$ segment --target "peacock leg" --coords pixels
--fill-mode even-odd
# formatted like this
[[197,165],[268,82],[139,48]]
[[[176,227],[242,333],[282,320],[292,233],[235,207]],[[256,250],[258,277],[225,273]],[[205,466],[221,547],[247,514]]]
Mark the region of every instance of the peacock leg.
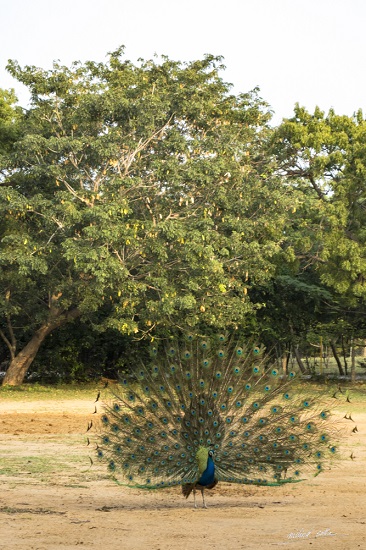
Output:
[[201,491],[203,503],[203,508],[206,508],[207,510],[207,506],[205,502],[204,493],[204,488],[201,488]]
[[193,489],[194,505],[195,510],[197,508],[196,501],[196,490],[194,487]]

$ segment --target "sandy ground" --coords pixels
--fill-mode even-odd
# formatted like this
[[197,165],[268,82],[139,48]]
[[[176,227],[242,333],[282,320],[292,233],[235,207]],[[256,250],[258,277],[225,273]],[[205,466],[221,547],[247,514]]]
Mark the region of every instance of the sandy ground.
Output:
[[355,459],[342,462],[337,468],[302,483],[275,488],[270,488],[219,484],[214,491],[207,493],[208,509],[194,509],[192,500],[185,500],[178,489],[148,492],[120,487],[110,480],[103,466],[90,464],[85,432],[93,405],[87,400],[14,402],[8,399],[0,401],[0,550],[43,550],[84,548],[109,550],[223,549],[307,548],[340,550],[366,548],[366,411],[354,415],[359,431],[345,440],[347,455],[353,452]]

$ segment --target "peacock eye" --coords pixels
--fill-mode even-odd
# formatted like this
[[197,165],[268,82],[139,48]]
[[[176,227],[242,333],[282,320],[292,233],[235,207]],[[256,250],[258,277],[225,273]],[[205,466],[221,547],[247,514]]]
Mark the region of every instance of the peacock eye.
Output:
[[[206,342],[198,332],[194,339],[189,338],[170,347],[171,342],[159,347],[158,357],[150,357],[150,363],[127,377],[120,396],[113,394],[111,403],[106,405],[99,419],[100,428],[96,450],[97,457],[106,464],[110,474],[123,476],[124,484],[137,487],[155,489],[180,485],[186,484],[200,482],[197,472],[201,472],[202,482],[215,474],[216,479],[243,484],[274,485],[296,481],[312,466],[313,475],[327,469],[330,461],[337,458],[338,432],[328,420],[332,415],[332,410],[319,408],[316,390],[307,395],[290,390],[292,372],[287,376],[268,358],[261,362],[253,356],[253,346],[249,344],[239,348],[236,334]],[[256,348],[260,358],[265,347]]]

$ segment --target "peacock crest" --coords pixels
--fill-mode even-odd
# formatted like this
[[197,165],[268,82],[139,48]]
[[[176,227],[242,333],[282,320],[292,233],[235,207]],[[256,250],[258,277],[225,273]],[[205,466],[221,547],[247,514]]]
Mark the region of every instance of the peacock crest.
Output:
[[107,462],[109,470],[128,486],[154,489],[182,485],[185,497],[193,490],[213,487],[219,481],[244,484],[277,485],[298,481],[310,473],[317,475],[331,464],[338,454],[337,442],[341,433],[331,413],[328,398],[319,398],[319,393],[306,395],[296,385],[294,372],[284,376],[275,368],[269,365],[262,348],[238,345],[222,335],[214,339],[188,337],[183,343],[151,348],[151,365],[142,367],[133,377],[122,379],[109,404],[104,404],[97,444],[97,457]]

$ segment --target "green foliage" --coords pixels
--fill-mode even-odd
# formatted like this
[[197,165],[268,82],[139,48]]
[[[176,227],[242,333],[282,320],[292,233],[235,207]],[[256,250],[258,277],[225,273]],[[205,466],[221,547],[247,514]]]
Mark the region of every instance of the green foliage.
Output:
[[297,105],[294,116],[275,129],[269,128],[270,111],[257,90],[235,96],[221,77],[222,58],[208,55],[203,59],[184,64],[165,58],[130,63],[121,48],[110,54],[107,63],[76,62],[67,68],[56,63],[50,71],[10,62],[7,70],[31,91],[32,102],[27,112],[17,107],[13,91],[0,92],[0,360],[15,359],[28,342],[43,338],[79,316],[91,327],[90,335],[99,342],[100,356],[96,356],[84,332],[82,345],[74,337],[75,324],[51,339],[49,350],[35,362],[34,371],[61,372],[64,379],[83,379],[91,374],[88,364],[98,373],[128,369],[122,344],[120,358],[107,359],[104,344],[113,333],[125,340],[166,337],[178,331],[212,332],[239,328],[247,334],[261,335],[269,345],[276,339],[297,344],[309,335],[328,332],[335,339],[339,320],[339,334],[364,336],[363,316],[366,293],[366,196],[365,192],[366,154],[366,123],[361,112],[352,117],[338,116],[332,110],[326,115],[317,108],[313,115]]
[[0,175],[6,166],[6,160],[8,155],[11,151],[14,143],[19,136],[19,124],[22,112],[20,108],[15,105],[17,100],[13,90],[6,90],[0,89]]
[[332,288],[339,294],[345,295],[356,304],[360,297],[363,301],[366,296],[366,192],[365,184],[366,164],[366,122],[361,111],[351,117],[337,115],[331,109],[327,116],[317,108],[312,116],[303,108],[297,106],[293,118],[283,122],[274,135],[273,144],[278,156],[282,171],[300,195],[300,207],[294,220],[295,236],[293,245],[297,255],[303,253],[307,262],[315,265],[322,282]]
[[111,54],[107,63],[75,63],[69,68],[55,64],[51,72],[32,67],[20,68],[16,62],[9,63],[10,73],[28,87],[32,95],[32,106],[22,118],[20,136],[13,147],[8,174],[0,187],[1,245],[2,287],[6,290],[0,301],[3,332],[11,319],[28,330],[47,325],[55,328],[68,320],[68,313],[89,317],[101,309],[104,313],[96,324],[100,330],[112,329],[127,334],[144,334],[169,327],[193,328],[202,323],[215,327],[230,327],[242,323],[255,306],[247,298],[247,285],[268,280],[274,273],[274,259],[279,253],[284,237],[283,229],[292,206],[291,191],[284,188],[281,178],[274,174],[275,164],[266,151],[269,132],[267,125],[270,115],[257,90],[237,96],[230,94],[230,87],[220,78],[221,59],[208,55],[202,60],[184,64],[163,58],[161,62],[141,61],[137,66],[124,59],[122,49]]
[[28,381],[43,383],[69,383],[97,381],[102,377],[110,379],[117,379],[119,375],[135,370],[149,357],[148,350],[148,343],[144,341],[136,343],[133,338],[112,330],[107,330],[103,332],[93,330],[90,325],[79,320],[71,325],[66,325],[50,334],[30,367]]

